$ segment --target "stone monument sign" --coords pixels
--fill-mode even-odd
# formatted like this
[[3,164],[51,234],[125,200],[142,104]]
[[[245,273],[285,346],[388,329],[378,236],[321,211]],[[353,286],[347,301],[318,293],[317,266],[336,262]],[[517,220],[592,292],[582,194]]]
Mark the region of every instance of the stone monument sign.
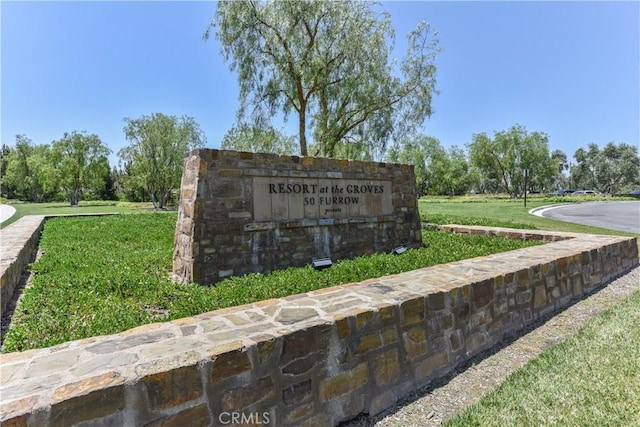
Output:
[[181,186],[179,211],[175,237],[173,272],[177,280],[207,284],[212,284],[230,276],[255,272],[264,273],[293,266],[304,266],[319,258],[341,259],[379,252],[388,252],[399,246],[418,247],[422,242],[413,167],[408,165],[229,151],[197,148],[186,155]]

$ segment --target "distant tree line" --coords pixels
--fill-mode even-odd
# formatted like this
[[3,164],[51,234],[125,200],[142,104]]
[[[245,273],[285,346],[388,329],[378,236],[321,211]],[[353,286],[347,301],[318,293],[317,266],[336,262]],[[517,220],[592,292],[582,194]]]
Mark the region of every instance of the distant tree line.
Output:
[[[119,167],[109,167],[108,156],[111,152],[97,135],[74,131],[49,144],[34,144],[26,135],[17,135],[14,146],[2,145],[0,168],[1,175],[0,188],[2,197],[33,202],[66,201],[75,206],[81,200],[117,200],[150,202],[158,209],[177,203],[184,154],[191,149],[204,146],[206,139],[194,119],[186,116],[179,118],[158,113],[136,119],[125,118],[124,132],[130,144],[119,150]],[[611,142],[601,148],[593,142],[575,151],[572,163],[563,151],[549,149],[547,135],[542,132],[529,132],[522,126],[516,125],[507,130],[496,132],[490,137],[484,133],[475,134],[464,148],[455,146],[445,149],[435,137],[419,134],[390,145],[382,158],[388,162],[413,164],[415,169],[417,189],[420,195],[460,195],[470,193],[505,193],[518,198],[524,194],[524,170],[529,170],[528,191],[544,193],[563,188],[592,189],[605,193],[621,193],[640,187],[640,158],[637,147],[622,143],[618,144]],[[245,124],[232,127],[222,140],[222,149],[228,149],[298,155],[295,138],[271,127],[251,126]],[[353,159],[371,159],[366,145],[353,144],[345,157]]]
[[32,202],[68,201],[73,207],[81,200],[109,200],[150,201],[158,209],[176,202],[182,171],[184,154],[191,149],[203,146],[206,140],[197,123],[190,117],[176,117],[157,113],[136,119],[125,118],[124,132],[129,144],[119,151],[120,167],[110,167],[108,157],[111,151],[97,135],[80,132],[65,133],[62,138],[49,144],[35,144],[26,135],[17,135],[13,147],[3,143],[0,164],[0,196],[10,199],[17,199]]
[[[453,146],[446,150],[435,137],[419,134],[405,138],[401,141],[390,145],[381,158],[388,162],[414,164],[417,188],[420,195],[460,195],[470,193],[492,194],[505,193],[515,198],[524,195],[525,170],[529,171],[527,191],[545,193],[560,189],[590,189],[609,194],[625,192],[640,187],[640,158],[637,147],[627,144],[610,142],[600,149],[597,144],[589,143],[586,149],[580,148],[573,155],[574,161],[569,161],[567,154],[559,150],[550,150],[547,135],[543,132],[529,132],[522,125],[514,125],[509,130],[495,132],[492,138],[485,133],[474,134],[470,142],[463,147]],[[221,148],[290,154],[299,154],[291,137],[271,128],[264,130],[245,126],[241,132],[235,127],[225,135]],[[351,145],[344,158],[369,160],[373,157],[365,145]]]

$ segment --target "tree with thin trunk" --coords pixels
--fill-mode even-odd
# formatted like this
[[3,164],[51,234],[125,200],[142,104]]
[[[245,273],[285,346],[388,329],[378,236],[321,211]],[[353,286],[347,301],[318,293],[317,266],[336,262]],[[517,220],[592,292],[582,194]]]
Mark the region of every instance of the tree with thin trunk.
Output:
[[487,179],[499,181],[501,188],[513,198],[517,197],[524,193],[524,171],[528,168],[531,184],[541,188],[550,181],[558,167],[550,156],[548,144],[548,136],[541,132],[535,132],[529,133],[522,125],[515,125],[506,131],[495,132],[493,139],[482,133],[473,135],[473,140],[469,145],[469,156],[472,166],[476,167]]
[[[339,155],[362,158],[380,156],[391,138],[398,140],[412,132],[431,115],[431,99],[435,91],[435,57],[439,51],[436,35],[425,22],[408,35],[408,52],[399,65],[390,59],[391,49],[395,37],[389,14],[378,12],[371,2],[345,1],[218,1],[215,17],[205,33],[206,40],[213,29],[221,44],[223,56],[238,73],[240,106],[237,117],[242,121],[247,115],[247,108],[252,107],[249,116],[259,124],[282,112],[286,118],[292,112],[297,113],[300,153],[304,156],[310,154],[332,157]],[[315,139],[311,142],[306,139],[308,129]]]
[[582,189],[594,189],[604,193],[615,193],[636,188],[640,185],[640,158],[637,147],[623,143],[618,144],[611,142],[601,149],[594,143],[589,143],[586,149],[580,148],[575,152],[574,157],[577,162],[573,174],[578,187]]
[[22,200],[34,202],[40,202],[52,200],[58,191],[59,187],[59,176],[53,164],[51,146],[46,144],[35,144],[26,135],[16,135],[15,147],[7,152],[6,157],[3,157],[3,166],[2,183],[5,188],[10,189]]
[[83,193],[89,189],[99,192],[105,188],[105,174],[109,172],[108,155],[112,152],[100,139],[97,135],[74,131],[70,134],[65,132],[61,139],[52,143],[52,150],[55,168],[58,172],[60,184],[71,206],[77,206]]
[[138,119],[125,118],[124,133],[130,144],[119,151],[119,156],[123,165],[122,169],[129,172],[124,183],[131,188],[143,188],[149,196],[156,209],[164,208],[169,200],[172,192],[179,189],[183,166],[184,156],[187,152],[195,148],[204,146],[206,138],[193,118],[186,116],[180,118],[165,115],[161,113],[156,113],[149,116],[144,115]]

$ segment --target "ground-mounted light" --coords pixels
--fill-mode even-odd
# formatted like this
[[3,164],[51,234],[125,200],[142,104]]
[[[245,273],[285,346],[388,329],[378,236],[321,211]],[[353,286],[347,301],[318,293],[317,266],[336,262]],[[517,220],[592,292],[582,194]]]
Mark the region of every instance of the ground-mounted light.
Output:
[[318,259],[313,259],[312,262],[312,266],[314,269],[319,271],[324,269],[329,268],[332,266],[332,260],[329,258],[320,258]]
[[400,255],[406,252],[407,250],[407,248],[404,244],[393,249],[392,252],[393,255]]

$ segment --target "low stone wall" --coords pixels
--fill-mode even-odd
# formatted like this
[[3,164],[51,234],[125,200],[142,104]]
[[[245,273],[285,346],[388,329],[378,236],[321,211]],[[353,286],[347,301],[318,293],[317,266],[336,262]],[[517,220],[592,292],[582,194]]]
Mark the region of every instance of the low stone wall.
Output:
[[375,414],[394,404],[397,399],[454,369],[457,365],[545,315],[563,307],[639,264],[636,238],[471,227],[445,226],[445,230],[461,233],[492,234],[550,242],[545,245],[456,262],[274,300],[205,313],[194,317],[143,326],[115,335],[96,337],[66,343],[49,348],[0,355],[0,419],[2,426],[17,425],[52,426],[64,425],[193,426],[241,424],[284,426],[331,426],[363,413]]
[[31,215],[20,218],[14,223],[0,230],[0,244],[1,248],[0,269],[1,280],[0,284],[1,288],[0,301],[0,315],[4,315],[7,306],[13,296],[14,291],[20,280],[27,266],[34,258],[37,250],[40,234],[46,216],[36,215]]

